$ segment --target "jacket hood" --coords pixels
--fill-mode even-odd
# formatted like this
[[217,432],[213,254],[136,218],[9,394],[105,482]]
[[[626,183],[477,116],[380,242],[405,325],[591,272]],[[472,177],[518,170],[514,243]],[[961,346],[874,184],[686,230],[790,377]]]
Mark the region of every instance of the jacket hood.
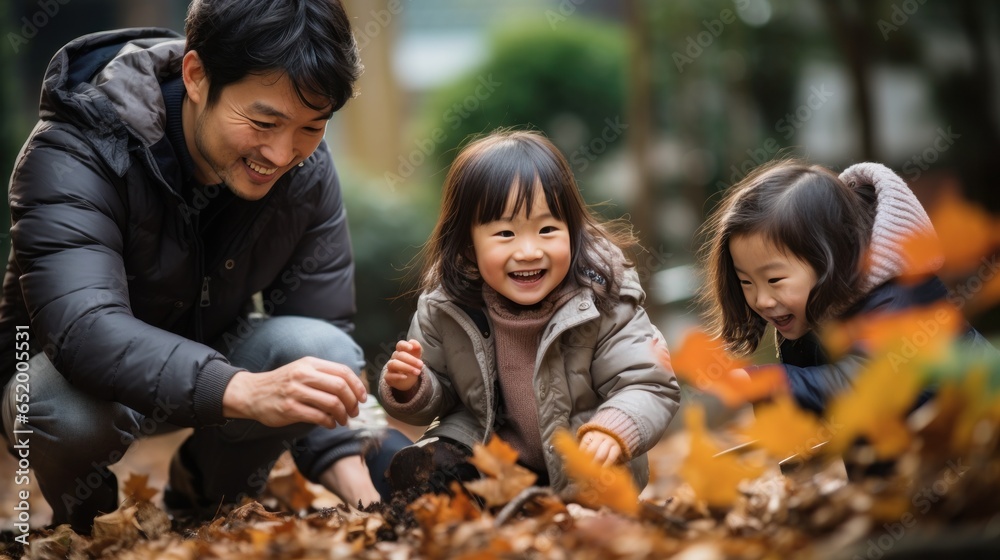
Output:
[[[620,280],[617,286],[615,295],[621,298],[631,298],[641,305],[645,299],[645,293],[642,287],[637,270],[634,266],[626,267],[626,257],[619,247],[609,242],[603,240],[595,245],[594,253],[598,258],[609,264]],[[591,275],[596,283],[604,284],[603,280],[595,275]]]
[[130,137],[135,138],[146,148],[163,138],[166,117],[158,80],[163,76],[180,73],[185,38],[170,30],[157,28],[136,28],[90,34],[74,40],[58,51],[47,68],[42,87],[39,118],[68,122],[78,127],[111,167],[120,174],[124,174],[129,164],[128,151]]
[[853,188],[859,185],[873,185],[877,194],[876,212],[868,254],[864,293],[868,292],[874,288],[905,273],[931,274],[943,265],[943,256],[924,262],[919,270],[908,269],[903,246],[907,241],[918,236],[935,238],[936,234],[925,210],[908,185],[890,169],[881,164],[868,162],[856,164],[846,169],[839,178]]

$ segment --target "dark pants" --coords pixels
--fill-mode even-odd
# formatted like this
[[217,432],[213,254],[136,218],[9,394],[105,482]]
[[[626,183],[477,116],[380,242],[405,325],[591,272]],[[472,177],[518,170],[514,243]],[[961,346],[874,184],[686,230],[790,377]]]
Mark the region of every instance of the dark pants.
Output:
[[[69,523],[78,532],[89,534],[94,516],[116,510],[119,504],[117,479],[107,467],[118,462],[135,439],[180,429],[164,421],[165,416],[160,410],[146,416],[119,403],[97,399],[70,385],[43,353],[30,359],[31,413],[27,424],[18,428],[30,431],[31,464],[43,494],[53,510],[53,524]],[[300,423],[273,429],[251,420],[233,420],[223,425],[199,428],[182,445],[184,465],[195,473],[199,501],[212,504],[235,503],[245,496],[256,496],[264,489],[271,466],[282,452],[294,446],[295,439],[308,433],[315,426]],[[232,364],[254,372],[269,371],[305,356],[313,356],[347,365],[358,372],[363,364],[363,353],[350,336],[328,322],[302,317],[274,317],[256,322],[250,336],[238,337],[238,344],[223,350]],[[10,382],[4,392],[2,410],[5,433],[9,439],[14,438],[15,393]]]

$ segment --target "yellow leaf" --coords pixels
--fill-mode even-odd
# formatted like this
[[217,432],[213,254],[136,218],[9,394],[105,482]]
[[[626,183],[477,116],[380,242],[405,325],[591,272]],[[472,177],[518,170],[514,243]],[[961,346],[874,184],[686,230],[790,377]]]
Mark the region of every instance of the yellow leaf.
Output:
[[912,365],[898,362],[893,352],[876,357],[856,378],[852,389],[834,398],[828,409],[828,417],[835,428],[829,451],[843,454],[859,436],[866,436],[881,459],[899,455],[910,443],[910,433],[903,420],[913,405],[922,386],[922,380]]
[[516,463],[518,455],[506,442],[494,435],[486,445],[476,444],[473,449],[473,455],[469,460],[486,478],[463,483],[468,490],[484,498],[488,506],[492,507],[506,504],[523,490],[533,485],[537,478],[536,474]]
[[812,448],[827,440],[829,435],[827,430],[813,414],[801,410],[788,395],[782,395],[775,398],[774,402],[760,405],[755,408],[755,421],[741,432],[752,440],[756,440],[755,445],[766,450],[773,457],[780,460],[796,454],[806,460],[816,452]]
[[582,505],[596,509],[605,506],[620,513],[634,516],[639,513],[638,493],[630,472],[623,466],[617,465],[606,467],[595,462],[592,456],[581,450],[575,438],[564,430],[560,430],[553,436],[553,443],[564,460],[565,469],[569,478],[575,482],[578,487],[576,498]]
[[690,439],[690,451],[680,470],[681,476],[691,487],[699,498],[714,507],[729,507],[738,497],[738,486],[741,480],[755,478],[764,472],[762,466],[748,464],[737,457],[729,454],[716,457],[720,450],[710,439],[704,423],[704,411],[700,406],[690,405],[685,412],[685,419]]

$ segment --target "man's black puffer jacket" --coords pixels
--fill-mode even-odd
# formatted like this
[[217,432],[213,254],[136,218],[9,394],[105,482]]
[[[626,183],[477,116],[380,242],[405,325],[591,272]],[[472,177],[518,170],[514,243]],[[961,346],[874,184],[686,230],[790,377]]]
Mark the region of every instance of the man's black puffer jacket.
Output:
[[214,241],[219,257],[213,262],[205,262],[197,205],[187,205],[179,190],[179,166],[164,132],[166,118],[160,82],[179,75],[185,41],[174,33],[163,29],[132,29],[84,36],[57,52],[46,73],[41,99],[40,120],[19,155],[10,183],[13,247],[0,301],[0,381],[5,383],[14,372],[14,326],[30,323],[33,343],[73,385],[100,398],[119,402],[148,415],[158,407],[169,411],[169,422],[181,426],[203,426],[223,423],[222,394],[237,370],[223,355],[206,345],[241,319],[254,292],[263,292],[266,310],[274,315],[299,315],[327,320],[350,332],[354,313],[353,260],[340,186],[325,143],[300,166],[283,176],[264,199],[224,213]]

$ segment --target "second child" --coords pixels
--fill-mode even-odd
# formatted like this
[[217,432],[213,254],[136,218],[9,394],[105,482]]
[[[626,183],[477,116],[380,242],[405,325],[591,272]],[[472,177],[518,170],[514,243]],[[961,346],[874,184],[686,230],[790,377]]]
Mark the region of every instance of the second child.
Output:
[[475,477],[478,473],[439,458],[469,455],[471,448],[497,434],[519,453],[520,462],[559,492],[569,485],[551,439],[559,429],[578,435],[581,449],[603,464],[626,463],[640,489],[648,482],[647,451],[658,442],[679,406],[679,385],[664,359],[664,340],[641,306],[645,298],[635,270],[625,258],[613,234],[588,212],[565,158],[551,142],[536,132],[496,132],[469,145],[459,154],[446,180],[441,215],[425,251],[422,293],[408,333],[382,371],[376,393],[387,413],[407,423],[422,425],[435,422],[414,447],[401,450],[389,471],[397,490],[426,481],[435,469],[447,479]]

